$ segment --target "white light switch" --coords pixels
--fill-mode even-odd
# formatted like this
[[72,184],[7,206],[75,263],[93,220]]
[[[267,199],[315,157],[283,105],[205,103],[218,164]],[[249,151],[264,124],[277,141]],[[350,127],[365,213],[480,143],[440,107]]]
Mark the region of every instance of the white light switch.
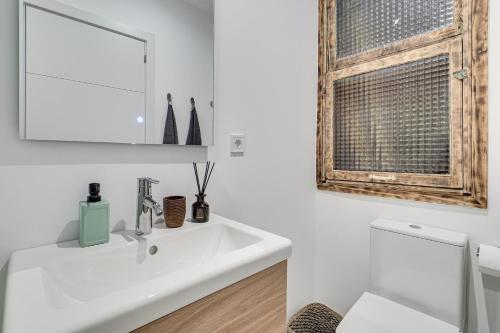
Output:
[[230,137],[230,149],[231,153],[238,153],[240,154],[244,153],[245,149],[245,135],[241,134],[231,134]]

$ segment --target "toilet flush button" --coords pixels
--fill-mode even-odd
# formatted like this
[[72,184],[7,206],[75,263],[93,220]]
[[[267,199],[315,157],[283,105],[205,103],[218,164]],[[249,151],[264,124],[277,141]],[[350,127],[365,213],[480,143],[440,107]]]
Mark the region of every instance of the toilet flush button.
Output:
[[410,228],[417,229],[422,229],[422,227],[418,225],[410,225]]

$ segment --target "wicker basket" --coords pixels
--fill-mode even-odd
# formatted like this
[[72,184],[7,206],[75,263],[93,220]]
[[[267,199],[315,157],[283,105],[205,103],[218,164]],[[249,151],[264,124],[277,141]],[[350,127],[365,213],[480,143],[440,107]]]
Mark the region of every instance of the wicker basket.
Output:
[[165,197],[163,200],[164,214],[165,223],[168,228],[177,228],[181,227],[184,223],[186,212],[186,198],[179,196],[173,196],[169,197]]
[[288,326],[287,333],[335,333],[338,325],[342,319],[342,316],[323,304],[318,303],[314,303],[308,305],[295,314],[289,321]]

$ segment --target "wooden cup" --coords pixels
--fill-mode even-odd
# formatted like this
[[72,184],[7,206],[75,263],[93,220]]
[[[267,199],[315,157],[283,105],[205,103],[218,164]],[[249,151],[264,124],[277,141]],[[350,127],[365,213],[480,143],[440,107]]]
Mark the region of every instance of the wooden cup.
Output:
[[177,228],[181,227],[184,223],[185,218],[186,214],[186,198],[181,196],[171,196],[163,198],[164,215],[165,223],[168,228]]

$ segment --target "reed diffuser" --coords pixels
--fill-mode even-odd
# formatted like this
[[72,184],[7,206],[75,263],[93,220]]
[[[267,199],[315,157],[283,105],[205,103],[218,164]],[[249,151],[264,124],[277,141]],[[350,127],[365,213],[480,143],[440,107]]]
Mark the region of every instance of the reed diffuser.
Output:
[[198,172],[198,168],[197,163],[193,162],[193,166],[195,174],[198,191],[198,195],[196,193],[197,201],[192,204],[192,221],[199,223],[204,223],[209,221],[209,204],[205,200],[206,196],[205,192],[211,177],[215,164],[215,162],[208,162],[206,163],[204,176],[202,184],[200,186],[200,178]]

